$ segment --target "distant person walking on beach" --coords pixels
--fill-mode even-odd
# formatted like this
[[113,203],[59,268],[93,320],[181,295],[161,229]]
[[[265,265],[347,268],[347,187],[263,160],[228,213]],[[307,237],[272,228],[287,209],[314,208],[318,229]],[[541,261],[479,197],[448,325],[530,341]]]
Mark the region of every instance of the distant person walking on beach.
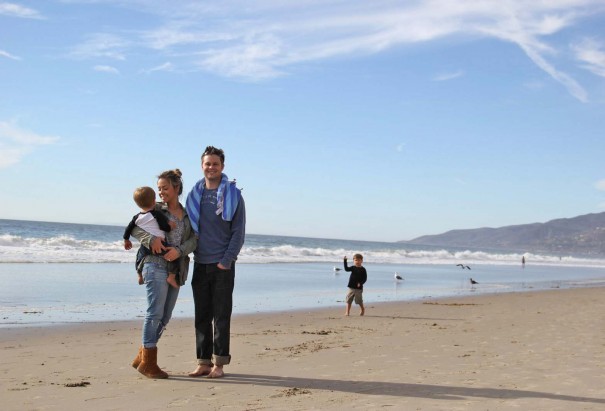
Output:
[[525,268],[525,262],[526,264],[525,257],[525,256],[522,256],[522,268]]
[[244,200],[234,181],[230,181],[223,172],[225,165],[225,156],[223,150],[208,145],[202,155],[201,160],[204,178],[196,183],[188,196],[186,205],[193,228],[199,237],[194,254],[194,268],[191,285],[192,285],[195,310],[196,345],[197,367],[188,376],[196,377],[206,375],[210,378],[220,378],[224,376],[223,366],[230,363],[230,328],[235,272],[235,262],[244,242],[246,217]]
[[[126,228],[123,236],[125,249],[129,250],[133,247],[130,239],[133,229],[137,226],[153,236],[161,238],[165,246],[169,246],[165,241],[165,233],[170,231],[177,226],[173,221],[169,221],[162,211],[155,209],[156,203],[155,191],[150,187],[139,187],[134,191],[133,198],[136,204],[140,207],[141,211],[134,216]],[[141,245],[137,253],[135,265],[138,276],[138,281],[140,285],[144,284],[144,280],[142,275],[142,271],[139,267],[144,257],[152,252],[144,246]],[[178,288],[179,286],[176,279],[176,274],[178,271],[178,261],[167,262],[168,276],[167,282],[173,287]]]
[[346,296],[346,308],[345,315],[349,316],[353,300],[360,308],[360,315],[363,316],[365,312],[362,295],[363,291],[363,285],[367,280],[367,274],[366,269],[362,266],[363,260],[363,256],[360,254],[354,254],[353,259],[355,266],[349,267],[347,263],[347,257],[344,255],[344,267],[345,271],[351,272],[349,279],[348,286],[349,290]]
[[[169,244],[178,244],[178,246],[164,246],[161,238],[145,231],[138,226],[133,228],[132,235],[140,241],[142,245],[150,249],[154,253],[145,256],[137,269],[141,270],[147,294],[147,308],[142,331],[142,345],[137,356],[131,364],[142,374],[150,378],[167,378],[168,374],[157,365],[157,344],[171,317],[178,295],[180,288],[171,287],[168,283],[168,262],[179,261],[178,282],[181,286],[185,283],[189,266],[189,254],[194,250],[197,244],[195,233],[192,229],[187,213],[178,200],[183,190],[183,185],[180,171],[176,169],[163,172],[159,175],[157,184],[159,195],[163,202],[156,205],[156,210],[160,210],[175,227],[165,234]],[[165,255],[157,255],[164,251]]]

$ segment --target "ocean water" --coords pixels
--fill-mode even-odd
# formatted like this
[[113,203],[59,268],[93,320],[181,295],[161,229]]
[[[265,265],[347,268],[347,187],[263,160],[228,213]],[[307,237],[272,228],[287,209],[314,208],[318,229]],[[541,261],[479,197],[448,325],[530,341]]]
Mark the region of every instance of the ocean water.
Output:
[[[524,269],[520,263],[522,254],[462,249],[448,249],[391,243],[271,236],[248,234],[236,267],[236,287],[234,293],[234,314],[332,307],[341,311],[349,274],[333,268],[342,266],[342,256],[362,252],[369,279],[364,289],[364,299],[367,305],[380,302],[556,288],[582,287],[605,284],[605,259],[590,259],[567,255],[540,255],[524,253],[527,263]],[[125,227],[5,220],[0,220],[0,327],[43,325],[77,322],[127,320],[144,317],[145,303],[144,287],[137,285],[134,269],[135,250],[124,251],[121,238]],[[174,311],[174,317],[193,317],[193,304],[191,290],[188,284],[181,288],[179,300]],[[402,282],[394,279],[395,271],[405,278]],[[467,264],[471,269],[462,269],[455,264]],[[469,277],[480,283],[471,287]]]

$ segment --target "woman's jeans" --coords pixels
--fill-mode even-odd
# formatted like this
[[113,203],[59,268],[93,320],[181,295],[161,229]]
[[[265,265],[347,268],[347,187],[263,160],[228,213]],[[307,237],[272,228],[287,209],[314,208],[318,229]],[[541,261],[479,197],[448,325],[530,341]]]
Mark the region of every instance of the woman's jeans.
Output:
[[179,289],[170,286],[166,281],[168,276],[167,268],[155,263],[145,263],[143,267],[143,276],[145,284],[147,297],[147,310],[144,321],[142,341],[145,348],[157,347],[157,343],[170,319],[178,297]]
[[220,270],[216,264],[205,264],[195,263],[192,279],[192,286],[195,309],[196,353],[199,364],[207,364],[225,365],[230,363],[230,325],[232,310],[232,296],[234,288],[235,266],[234,262],[229,270]]

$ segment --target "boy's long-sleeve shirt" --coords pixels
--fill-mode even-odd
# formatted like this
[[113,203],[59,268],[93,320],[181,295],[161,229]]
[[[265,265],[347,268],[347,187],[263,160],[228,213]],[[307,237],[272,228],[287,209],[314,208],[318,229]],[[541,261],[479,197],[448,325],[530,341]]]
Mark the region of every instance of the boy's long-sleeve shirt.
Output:
[[348,288],[354,289],[358,289],[363,290],[363,285],[367,280],[367,274],[366,270],[363,266],[359,267],[355,266],[350,267],[347,265],[347,261],[345,258],[344,263],[344,267],[345,271],[351,272],[348,284]]
[[[158,233],[157,230],[150,230],[149,228],[157,225],[162,232],[170,232],[171,230],[168,219],[160,210],[154,209],[147,212],[140,212],[134,215],[132,219],[126,228],[123,237],[127,241],[132,234],[132,232],[136,226],[140,226],[144,230],[150,233],[150,234],[164,238],[163,233]],[[157,224],[151,222],[154,218]],[[144,220],[144,224],[140,223]]]

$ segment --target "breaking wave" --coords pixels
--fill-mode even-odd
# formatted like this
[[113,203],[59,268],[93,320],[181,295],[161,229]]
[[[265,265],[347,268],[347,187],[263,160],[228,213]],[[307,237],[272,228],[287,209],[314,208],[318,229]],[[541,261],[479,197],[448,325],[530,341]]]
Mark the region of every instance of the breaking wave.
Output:
[[[605,259],[583,258],[571,256],[558,256],[524,253],[507,253],[470,250],[450,250],[431,247],[411,246],[394,243],[369,243],[332,240],[328,247],[326,240],[263,236],[253,236],[250,245],[245,244],[239,256],[239,262],[254,264],[324,262],[332,264],[340,264],[344,255],[350,256],[358,252],[363,254],[366,263],[411,264],[453,264],[451,263],[506,265],[519,265],[523,255],[529,264],[588,267],[605,267]],[[133,263],[136,252],[136,243],[132,250],[124,250],[122,240],[114,241],[98,241],[87,239],[78,239],[69,235],[62,235],[46,238],[27,237],[9,234],[0,235],[0,262],[5,263]],[[307,245],[314,242],[321,246],[314,247]],[[306,243],[306,245],[289,243]]]

